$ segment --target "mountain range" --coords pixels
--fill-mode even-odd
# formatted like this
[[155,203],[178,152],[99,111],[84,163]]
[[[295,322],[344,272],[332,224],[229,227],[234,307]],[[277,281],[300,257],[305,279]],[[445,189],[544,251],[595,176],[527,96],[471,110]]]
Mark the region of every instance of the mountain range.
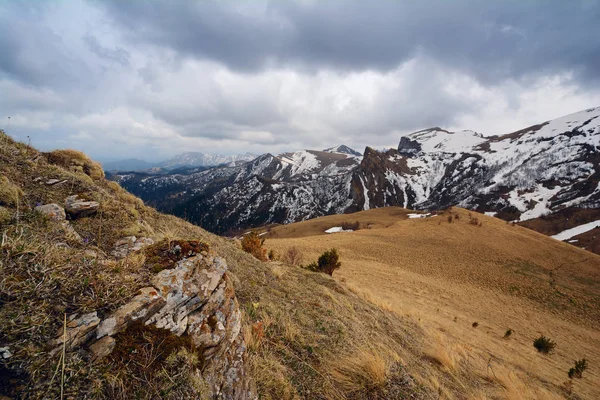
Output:
[[257,157],[249,153],[230,155],[196,152],[185,152],[176,155],[164,161],[153,163],[137,159],[129,159],[116,161],[112,161],[103,163],[104,170],[109,171],[131,171],[135,172],[150,171],[173,171],[181,168],[210,167],[229,164],[233,165],[249,161]]
[[[305,150],[277,155],[265,154],[243,164],[154,176],[132,173],[115,175],[115,179],[127,189],[161,210],[181,216],[213,232],[222,233],[274,223],[288,223],[325,215],[346,213],[388,206],[397,206],[419,210],[437,210],[456,205],[511,221],[520,222],[547,219],[548,223],[541,223],[548,234],[557,234],[557,230],[571,228],[574,222],[588,222],[600,216],[596,211],[600,206],[600,107],[582,111],[503,135],[487,136],[471,131],[451,132],[437,127],[423,130],[401,137],[397,148],[381,152],[367,146],[363,155],[343,145],[323,151]],[[554,214],[568,216],[559,220],[549,218]],[[572,216],[585,215],[585,221]]]

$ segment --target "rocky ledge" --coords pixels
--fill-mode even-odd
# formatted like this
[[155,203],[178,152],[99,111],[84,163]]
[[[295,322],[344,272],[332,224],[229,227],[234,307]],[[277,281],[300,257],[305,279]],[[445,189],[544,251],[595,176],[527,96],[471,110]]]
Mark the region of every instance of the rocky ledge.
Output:
[[61,332],[53,343],[56,353],[63,348],[65,340],[67,348],[80,347],[87,348],[94,359],[101,360],[111,355],[128,329],[137,329],[141,324],[149,329],[160,329],[168,331],[174,337],[187,338],[201,359],[202,368],[197,371],[207,384],[210,398],[239,400],[256,399],[257,395],[245,367],[246,348],[241,332],[241,314],[231,281],[227,273],[227,265],[223,258],[210,256],[206,252],[178,261],[173,268],[160,271],[151,280],[152,285],[141,289],[133,299],[102,320],[95,312],[78,317],[71,317],[65,332]]

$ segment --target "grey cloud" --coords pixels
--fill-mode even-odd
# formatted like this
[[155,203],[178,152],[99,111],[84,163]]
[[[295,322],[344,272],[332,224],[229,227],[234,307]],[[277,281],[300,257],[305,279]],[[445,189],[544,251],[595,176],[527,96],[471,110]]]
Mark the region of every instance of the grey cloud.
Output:
[[129,61],[130,55],[127,51],[120,47],[112,49],[102,46],[96,37],[88,33],[83,39],[86,44],[91,51],[101,58],[109,60],[117,63],[125,67],[129,65]]
[[31,3],[27,2],[9,3],[0,4],[0,77],[14,79],[24,84],[46,87],[64,87],[68,85],[81,84],[81,77],[90,71],[78,56],[71,54],[64,48],[62,38],[54,32],[52,28],[40,23],[45,11],[44,4]]
[[235,3],[214,1],[192,2],[124,2],[115,0],[108,3],[109,12],[134,41],[165,46],[193,57],[216,60],[238,70],[254,71],[273,66],[287,65],[352,70],[378,69],[389,70],[422,52],[444,64],[467,72],[488,83],[510,78],[522,79],[547,73],[572,71],[583,79],[596,81],[600,76],[600,26],[600,8],[595,0],[499,1],[457,0],[390,1],[384,0],[350,2],[339,0],[298,2],[278,1]]
[[[501,131],[513,114],[546,109],[525,121],[531,123],[590,106],[599,99],[600,57],[599,9],[597,1],[431,0],[316,1],[257,0],[240,2],[212,1],[77,1],[67,2],[0,2],[0,128],[7,115],[12,116],[12,130],[21,139],[29,135],[41,147],[77,147],[103,158],[154,155],[189,150],[228,152],[271,152],[296,150],[303,147],[318,149],[343,143],[356,147],[393,145],[400,134],[432,126],[470,128],[477,124],[485,134],[490,127]],[[534,95],[554,73],[566,82],[541,100]],[[534,96],[522,96],[532,88]],[[564,72],[575,73],[571,81]],[[447,84],[458,76],[457,84]],[[457,120],[468,122],[457,127]]]

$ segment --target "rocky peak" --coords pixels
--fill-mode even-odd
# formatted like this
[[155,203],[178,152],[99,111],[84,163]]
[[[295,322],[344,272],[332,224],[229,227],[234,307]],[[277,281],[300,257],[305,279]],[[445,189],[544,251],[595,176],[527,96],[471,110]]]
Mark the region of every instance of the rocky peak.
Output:
[[324,151],[324,152],[345,154],[357,157],[361,157],[363,155],[362,154],[355,150],[347,146],[342,144],[337,146],[322,150]]
[[398,147],[398,153],[402,155],[410,156],[414,156],[421,152],[422,148],[420,143],[405,136],[403,136],[400,140]]

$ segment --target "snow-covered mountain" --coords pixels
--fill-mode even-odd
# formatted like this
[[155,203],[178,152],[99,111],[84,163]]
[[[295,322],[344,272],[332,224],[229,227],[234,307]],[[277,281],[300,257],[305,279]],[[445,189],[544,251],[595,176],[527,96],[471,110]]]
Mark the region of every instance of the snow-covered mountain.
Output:
[[224,155],[211,153],[193,152],[185,152],[176,155],[166,160],[156,163],[152,163],[141,160],[133,159],[107,162],[103,163],[103,168],[107,171],[135,171],[139,172],[143,171],[153,173],[158,172],[171,171],[183,168],[210,167],[224,165],[235,166],[253,160],[256,156],[249,153],[230,155]]
[[155,166],[154,164],[143,160],[135,159],[126,159],[124,160],[103,162],[102,165],[105,171],[140,171],[147,170]]
[[569,208],[600,208],[600,107],[573,114],[505,135],[488,137],[472,131],[451,132],[438,128],[426,129],[400,138],[398,149],[379,151],[367,147],[362,157],[343,145],[323,151],[306,150],[274,156],[266,154],[242,165],[214,168],[205,171],[149,177],[132,174],[118,176],[119,180],[126,188],[165,211],[182,215],[208,229],[219,233],[270,223],[286,223],[324,215],[357,211],[376,207],[393,206],[430,210],[456,205],[483,212],[492,212],[505,219],[524,221]]
[[232,155],[224,155],[211,153],[193,152],[185,152],[174,156],[158,164],[157,166],[169,170],[173,170],[178,168],[191,167],[203,167],[214,166],[232,163],[245,162],[253,160],[256,156],[249,153]]
[[333,147],[323,150],[324,152],[345,154],[358,157],[362,157],[361,153],[345,145],[339,145],[334,147]]

